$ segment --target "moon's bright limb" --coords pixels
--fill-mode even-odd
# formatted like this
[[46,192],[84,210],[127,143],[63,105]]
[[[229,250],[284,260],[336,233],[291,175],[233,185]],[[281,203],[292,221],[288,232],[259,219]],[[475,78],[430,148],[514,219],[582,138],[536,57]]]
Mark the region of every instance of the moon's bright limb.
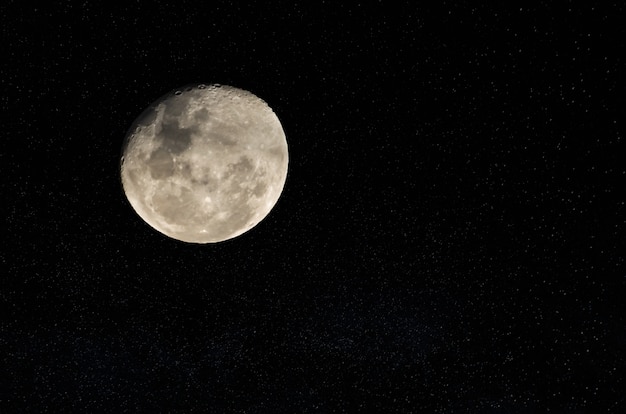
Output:
[[279,119],[265,102],[249,92],[232,87],[216,85],[196,85],[180,89],[159,99],[136,119],[125,139],[121,164],[121,178],[124,191],[130,203],[141,218],[158,231],[174,239],[194,243],[207,243],[223,241],[240,235],[258,224],[271,210],[281,194],[287,176],[288,154],[286,138]]

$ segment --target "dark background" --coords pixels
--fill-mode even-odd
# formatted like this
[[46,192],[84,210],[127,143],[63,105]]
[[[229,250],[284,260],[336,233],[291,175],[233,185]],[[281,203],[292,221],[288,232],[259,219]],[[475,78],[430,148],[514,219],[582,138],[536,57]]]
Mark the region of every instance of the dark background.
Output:
[[[0,6],[2,148],[0,161],[3,227],[0,290],[0,412],[235,412],[596,413],[625,411],[626,340],[624,250],[626,168],[624,160],[625,71],[624,6],[515,6],[485,7],[462,2],[346,5],[341,2],[300,2],[257,4],[200,2],[140,3],[53,2],[37,6],[11,1]],[[249,90],[269,103],[282,121],[290,149],[289,172],[283,194],[267,218],[244,235],[219,244],[193,245],[169,239],[143,223],[126,200],[119,179],[120,146],[131,123],[151,102],[174,88],[193,82],[226,84]]]

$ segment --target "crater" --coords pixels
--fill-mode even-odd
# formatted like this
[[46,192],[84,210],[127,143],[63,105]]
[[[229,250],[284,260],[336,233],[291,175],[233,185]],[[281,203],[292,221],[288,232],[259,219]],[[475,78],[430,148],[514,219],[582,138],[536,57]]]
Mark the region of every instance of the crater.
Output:
[[210,174],[208,170],[200,176],[191,176],[190,179],[191,183],[195,186],[199,186],[204,188],[204,190],[208,190],[210,192],[214,191],[218,189],[218,183],[216,179]]
[[250,172],[254,167],[249,157],[245,156],[241,156],[237,162],[228,165],[228,175],[244,175]]

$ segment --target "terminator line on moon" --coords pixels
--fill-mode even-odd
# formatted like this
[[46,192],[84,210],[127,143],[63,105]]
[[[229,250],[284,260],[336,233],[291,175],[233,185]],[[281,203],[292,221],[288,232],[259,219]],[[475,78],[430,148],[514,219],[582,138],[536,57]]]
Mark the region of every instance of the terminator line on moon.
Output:
[[287,174],[288,156],[286,137],[277,116],[265,102],[251,93],[234,87],[215,85],[195,85],[179,89],[158,99],[136,119],[125,138],[121,161],[121,178],[124,191],[130,203],[139,216],[153,228],[174,239],[192,243],[213,243],[233,238],[249,230],[265,218],[277,201],[283,189]]

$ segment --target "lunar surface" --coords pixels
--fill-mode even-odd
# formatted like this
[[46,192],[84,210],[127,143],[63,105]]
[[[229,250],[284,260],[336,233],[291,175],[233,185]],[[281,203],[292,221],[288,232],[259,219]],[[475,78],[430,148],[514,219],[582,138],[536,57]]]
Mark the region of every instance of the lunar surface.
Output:
[[234,87],[215,85],[194,85],[179,89],[158,99],[136,119],[125,138],[121,161],[121,178],[124,191],[130,203],[139,216],[153,228],[174,239],[192,243],[213,243],[233,238],[249,230],[265,218],[276,203],[283,189],[287,174],[288,156],[286,137],[277,116],[265,102],[251,93]]

